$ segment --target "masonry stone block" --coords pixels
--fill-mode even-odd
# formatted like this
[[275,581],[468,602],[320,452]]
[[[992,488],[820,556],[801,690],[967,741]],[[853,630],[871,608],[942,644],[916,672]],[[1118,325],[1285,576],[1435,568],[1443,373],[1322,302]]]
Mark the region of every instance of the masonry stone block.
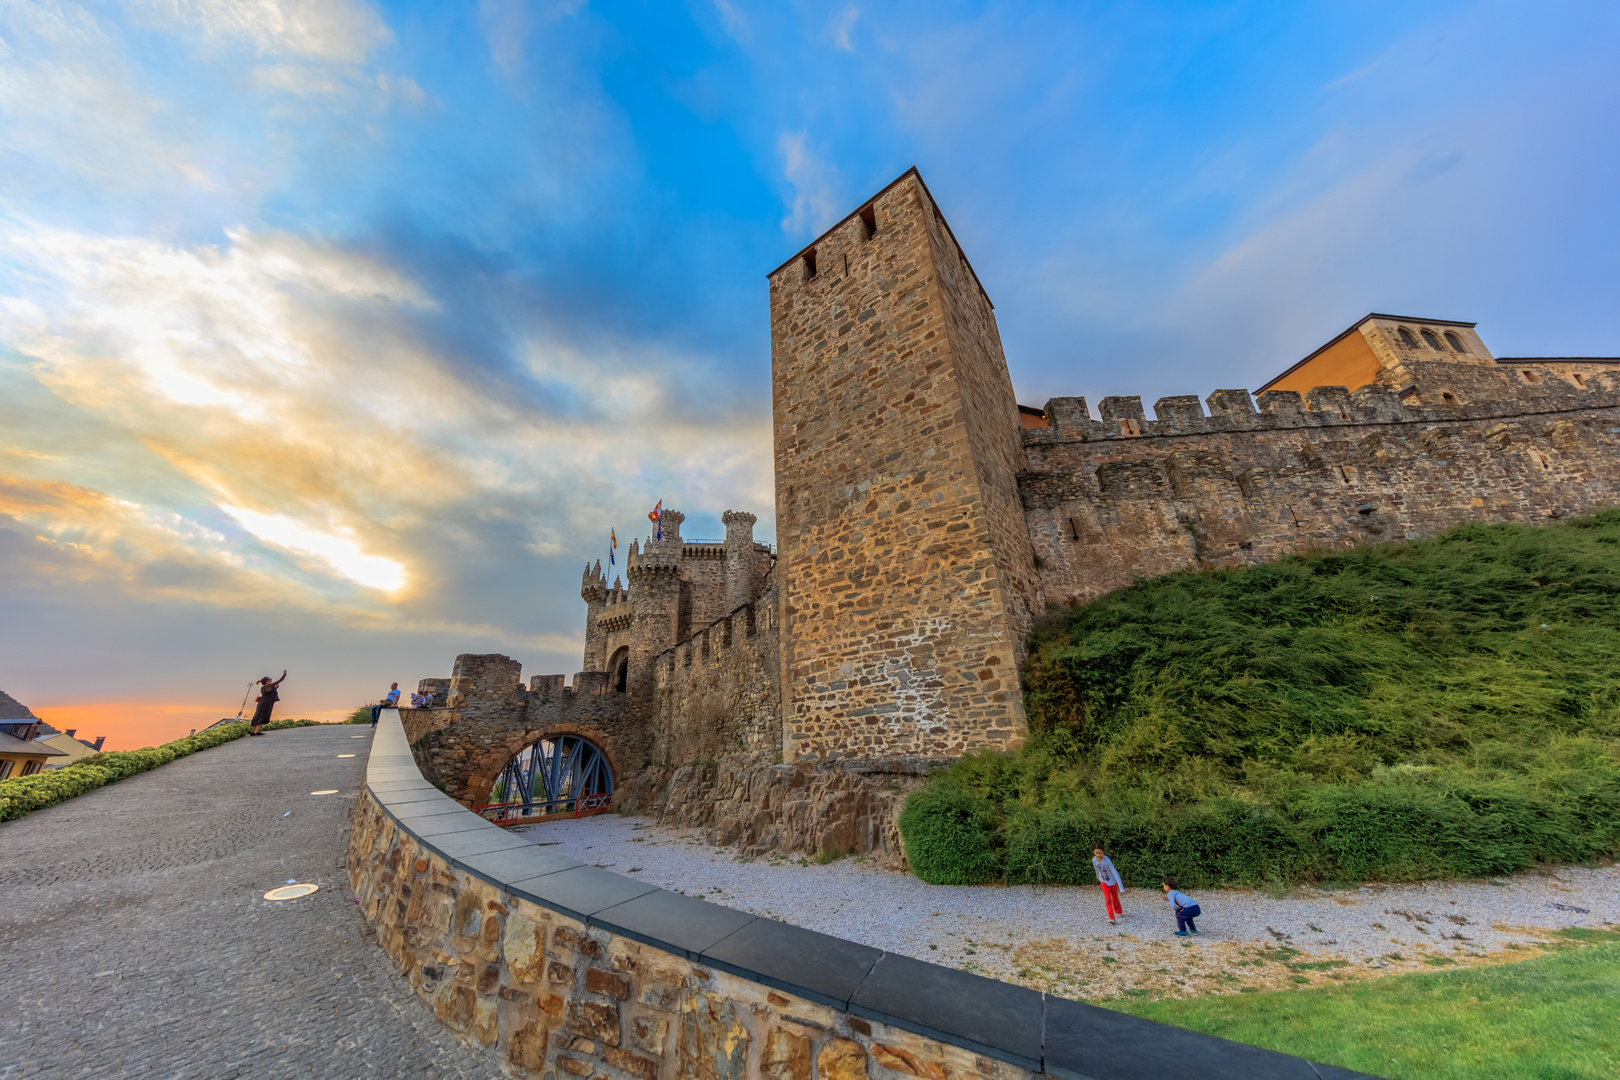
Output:
[[1306,407],[1313,412],[1338,414],[1348,421],[1352,403],[1349,390],[1342,386],[1319,386],[1305,393],[1304,400]]
[[1117,421],[1125,419],[1143,420],[1145,416],[1140,396],[1108,396],[1100,400],[1099,413],[1105,421]]
[[1261,413],[1274,416],[1289,416],[1303,413],[1304,403],[1301,395],[1298,391],[1284,390],[1268,390],[1260,394],[1258,400]]
[[1256,411],[1253,401],[1247,389],[1220,389],[1212,392],[1206,399],[1210,416],[1232,416],[1241,417],[1254,415]]
[[696,1080],[746,1080],[750,1034],[740,1021],[730,999],[702,991],[691,991],[681,1005],[676,1055],[678,1075]]
[[1061,438],[1082,440],[1086,437],[1087,429],[1090,423],[1090,417],[1086,399],[1082,397],[1060,397],[1048,399],[1043,411],[1047,420],[1049,429],[1053,429]]
[[1160,398],[1154,405],[1156,418],[1161,423],[1196,425],[1205,419],[1204,411],[1196,395],[1182,395]]
[[543,976],[547,962],[545,952],[545,928],[543,924],[532,921],[519,914],[514,913],[507,916],[502,945],[502,954],[513,980],[520,983],[537,983]]
[[816,1073],[818,1080],[868,1080],[868,1058],[865,1050],[860,1043],[848,1039],[833,1038],[824,1043],[817,1054]]

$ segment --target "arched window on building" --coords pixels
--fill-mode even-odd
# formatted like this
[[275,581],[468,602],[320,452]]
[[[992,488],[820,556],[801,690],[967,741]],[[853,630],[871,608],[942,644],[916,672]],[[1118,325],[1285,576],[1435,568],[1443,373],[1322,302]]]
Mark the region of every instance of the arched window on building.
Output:
[[1409,348],[1418,348],[1418,343],[1415,337],[1409,329],[1401,326],[1398,330],[1398,335],[1403,345]]
[[1455,352],[1459,353],[1466,354],[1467,350],[1463,344],[1458,334],[1449,331],[1444,335],[1447,342]]
[[1424,329],[1420,332],[1424,341],[1432,350],[1439,352],[1444,351],[1436,334],[1432,331],[1428,329]]
[[624,693],[628,690],[628,646],[622,646],[613,653],[608,665],[614,692]]

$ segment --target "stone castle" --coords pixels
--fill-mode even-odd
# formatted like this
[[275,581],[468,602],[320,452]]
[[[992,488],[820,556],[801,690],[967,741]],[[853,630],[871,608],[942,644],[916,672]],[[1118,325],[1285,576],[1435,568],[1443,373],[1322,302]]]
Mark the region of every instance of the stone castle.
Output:
[[1494,358],[1470,323],[1371,314],[1261,389],[1159,398],[1149,419],[1138,397],[1103,397],[1094,418],[1084,397],[1054,398],[1038,409],[1016,403],[990,299],[921,178],[913,168],[769,275],[778,550],[753,541],[754,514],[727,510],[724,542],[683,541],[680,512],[664,512],[661,537],[630,545],[623,584],[587,567],[584,668],[567,687],[559,674],[519,683],[520,665],[504,656],[461,655],[450,680],[424,680],[446,705],[406,719],[420,760],[460,800],[480,804],[512,755],[543,737],[580,734],[608,754],[621,799],[762,849],[899,851],[893,820],[900,799],[932,766],[978,747],[1014,747],[1026,732],[1018,675],[1032,622],[1051,605],[1085,600],[1178,568],[1261,563],[1298,550],[1431,535],[1466,521],[1538,521],[1620,504],[1620,358]]

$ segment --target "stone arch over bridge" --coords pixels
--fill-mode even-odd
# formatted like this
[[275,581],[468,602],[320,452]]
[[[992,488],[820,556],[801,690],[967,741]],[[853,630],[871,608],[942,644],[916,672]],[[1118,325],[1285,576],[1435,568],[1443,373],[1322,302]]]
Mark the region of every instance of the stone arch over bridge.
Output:
[[612,790],[624,775],[616,754],[612,735],[600,727],[571,723],[556,723],[537,729],[512,733],[494,742],[487,754],[480,756],[468,778],[468,797],[461,799],[475,808],[489,803],[492,790],[505,773],[508,765],[529,749],[544,741],[561,745],[569,735],[581,741],[595,754],[599,754],[608,772],[608,791]]
[[561,674],[533,676],[526,687],[521,681],[521,664],[500,654],[462,654],[456,658],[444,709],[402,712],[417,764],[453,798],[470,807],[487,803],[492,789],[513,757],[542,739],[572,735],[588,741],[605,757],[616,785],[650,761],[651,727],[646,718],[649,703],[634,694],[615,692],[611,672],[580,672],[567,687]]

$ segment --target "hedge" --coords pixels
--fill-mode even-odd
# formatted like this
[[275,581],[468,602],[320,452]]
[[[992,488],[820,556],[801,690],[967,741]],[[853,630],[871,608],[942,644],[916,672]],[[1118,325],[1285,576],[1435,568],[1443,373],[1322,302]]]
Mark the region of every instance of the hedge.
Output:
[[[0,781],[0,821],[7,821],[75,797],[100,787],[168,763],[178,758],[246,736],[249,726],[245,721],[215,727],[159,746],[130,751],[109,751],[86,758],[62,768]],[[315,720],[287,720],[265,724],[264,731],[319,725]]]

